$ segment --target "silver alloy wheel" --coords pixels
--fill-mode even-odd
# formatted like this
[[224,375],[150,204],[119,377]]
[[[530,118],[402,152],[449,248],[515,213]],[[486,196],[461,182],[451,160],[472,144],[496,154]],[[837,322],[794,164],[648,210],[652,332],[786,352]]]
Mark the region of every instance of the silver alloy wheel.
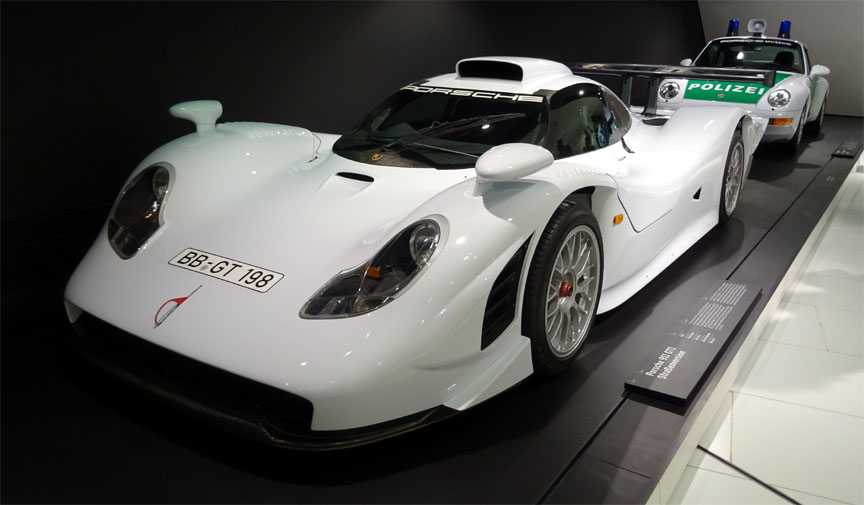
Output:
[[570,231],[555,255],[555,261],[548,285],[546,300],[546,336],[550,349],[554,355],[561,358],[568,357],[579,347],[587,334],[598,297],[598,248],[596,236],[590,227],[581,224]]
[[730,155],[729,165],[727,170],[724,200],[725,211],[727,216],[731,216],[735,209],[740,191],[743,174],[744,156],[742,143],[738,142]]

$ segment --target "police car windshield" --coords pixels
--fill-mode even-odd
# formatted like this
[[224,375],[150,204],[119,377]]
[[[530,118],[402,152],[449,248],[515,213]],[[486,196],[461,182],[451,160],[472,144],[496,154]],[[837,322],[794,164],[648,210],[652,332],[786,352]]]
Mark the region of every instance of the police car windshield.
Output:
[[771,39],[722,39],[713,41],[703,51],[694,63],[694,66],[736,68],[746,68],[772,70],[800,73],[804,73],[804,61],[800,45],[791,41]]
[[473,168],[478,157],[496,145],[517,142],[540,144],[546,132],[546,104],[544,96],[417,86],[406,86],[375,109],[355,127],[334,144],[333,152],[350,160],[379,165],[444,169]]

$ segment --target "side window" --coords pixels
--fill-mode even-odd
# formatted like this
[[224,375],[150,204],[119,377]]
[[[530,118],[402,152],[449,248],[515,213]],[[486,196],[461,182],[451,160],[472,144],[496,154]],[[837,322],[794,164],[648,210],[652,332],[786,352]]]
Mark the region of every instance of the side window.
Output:
[[613,119],[613,134],[610,140],[610,145],[618,142],[630,129],[632,122],[632,118],[629,110],[625,104],[613,93],[605,87],[601,88],[604,99],[612,111]]
[[546,146],[557,159],[573,156],[605,147],[618,141],[629,126],[629,114],[615,113],[605,100],[605,90],[596,84],[582,83],[560,90],[550,98],[549,130],[546,139]]

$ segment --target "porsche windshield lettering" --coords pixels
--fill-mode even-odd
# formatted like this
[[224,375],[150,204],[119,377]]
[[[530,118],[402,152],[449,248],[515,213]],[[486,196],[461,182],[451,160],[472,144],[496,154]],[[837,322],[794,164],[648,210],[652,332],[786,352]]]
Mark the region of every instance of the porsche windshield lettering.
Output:
[[402,88],[404,90],[414,91],[418,93],[439,94],[470,97],[485,99],[518,101],[529,102],[543,102],[544,97],[539,95],[526,95],[505,93],[486,91],[478,91],[459,89],[441,88],[409,85]]
[[409,85],[404,87],[386,100],[334,144],[333,153],[351,160],[369,164],[415,168],[457,169],[473,167],[478,157],[494,146],[507,143],[525,143],[541,145],[547,132],[548,102],[544,96],[502,92],[471,90]]

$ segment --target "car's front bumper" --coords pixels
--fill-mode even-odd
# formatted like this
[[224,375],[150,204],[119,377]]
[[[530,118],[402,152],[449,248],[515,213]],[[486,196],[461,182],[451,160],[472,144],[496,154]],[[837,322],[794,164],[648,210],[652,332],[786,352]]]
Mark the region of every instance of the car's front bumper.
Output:
[[448,417],[459,411],[442,406],[390,421],[355,429],[324,431],[311,430],[313,404],[305,398],[244,378],[171,351],[121,330],[84,312],[73,326],[75,347],[85,359],[107,373],[160,402],[198,418],[210,425],[264,444],[299,450],[332,450],[361,445],[396,435]]
[[[761,115],[770,119],[764,135],[761,142],[784,142],[793,138],[802,119],[802,111],[796,111],[792,113],[775,113],[768,115]],[[793,123],[785,125],[778,125],[772,124],[771,119],[775,118],[780,119],[791,118]]]

